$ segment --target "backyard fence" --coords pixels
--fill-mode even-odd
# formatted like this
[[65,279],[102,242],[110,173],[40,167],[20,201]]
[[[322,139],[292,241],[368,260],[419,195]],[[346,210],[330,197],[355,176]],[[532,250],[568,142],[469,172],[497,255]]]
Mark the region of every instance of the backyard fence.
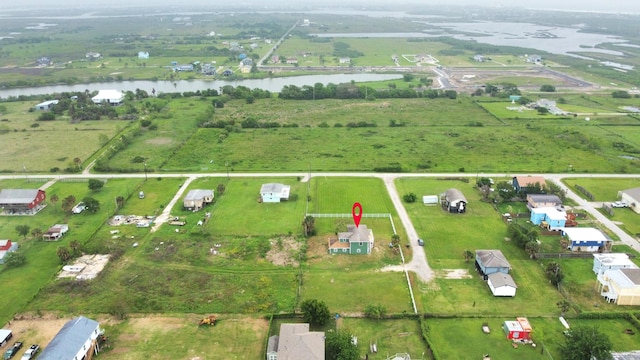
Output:
[[576,183],[575,188],[592,201],[594,200],[594,196],[588,191],[583,187],[577,184]]

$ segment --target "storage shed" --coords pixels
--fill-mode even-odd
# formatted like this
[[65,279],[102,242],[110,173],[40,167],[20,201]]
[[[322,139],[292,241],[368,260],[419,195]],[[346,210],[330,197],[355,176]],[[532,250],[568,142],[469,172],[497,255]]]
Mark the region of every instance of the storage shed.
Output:
[[426,205],[437,205],[438,203],[438,196],[436,195],[424,195],[423,198],[423,204]]
[[517,287],[511,275],[499,272],[488,275],[487,283],[493,295],[497,297],[514,297],[516,294]]
[[505,321],[503,325],[503,329],[508,339],[516,341],[524,341],[531,340],[532,329],[527,319],[523,317],[519,317],[514,321]]

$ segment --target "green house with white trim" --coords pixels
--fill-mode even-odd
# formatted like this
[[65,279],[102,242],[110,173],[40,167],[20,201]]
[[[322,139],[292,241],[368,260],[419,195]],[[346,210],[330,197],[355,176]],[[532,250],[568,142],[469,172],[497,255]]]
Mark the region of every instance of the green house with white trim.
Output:
[[333,237],[329,238],[328,243],[329,254],[370,254],[374,245],[374,238],[372,230],[368,229],[366,225],[361,224],[357,227],[354,225],[347,225],[347,232],[340,232],[337,237]]

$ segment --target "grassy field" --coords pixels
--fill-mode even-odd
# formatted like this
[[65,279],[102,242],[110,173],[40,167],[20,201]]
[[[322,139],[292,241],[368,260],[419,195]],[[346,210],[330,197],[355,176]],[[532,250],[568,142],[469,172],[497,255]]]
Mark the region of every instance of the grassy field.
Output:
[[[134,317],[114,326],[107,326],[107,334],[115,334],[119,336],[110,336],[110,347],[102,350],[99,358],[132,360],[143,359],[172,359],[184,357],[206,359],[217,359],[223,352],[228,359],[258,359],[262,356],[266,342],[268,324],[266,320],[247,316],[220,317],[215,327],[201,327],[197,325],[201,317],[196,315],[175,315],[169,314],[162,317]],[[229,351],[240,347],[243,351]]]

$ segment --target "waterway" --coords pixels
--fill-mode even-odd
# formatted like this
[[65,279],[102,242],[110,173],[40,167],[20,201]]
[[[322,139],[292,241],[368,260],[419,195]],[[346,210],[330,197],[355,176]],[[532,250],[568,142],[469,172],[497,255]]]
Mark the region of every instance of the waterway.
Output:
[[152,81],[143,80],[66,85],[58,85],[0,90],[0,98],[4,98],[22,96],[41,95],[66,92],[83,92],[87,90],[91,92],[102,89],[113,89],[123,91],[134,91],[138,89],[151,93],[153,89],[158,93],[192,92],[209,89],[218,89],[227,85],[236,86],[243,86],[253,89],[257,88],[273,92],[280,92],[284,86],[293,85],[300,87],[307,85],[313,86],[316,82],[326,85],[330,83],[365,82],[402,79],[402,74],[392,74],[362,73],[360,74],[341,74],[311,75],[258,79],[250,79],[229,81],[223,80],[208,80]]

